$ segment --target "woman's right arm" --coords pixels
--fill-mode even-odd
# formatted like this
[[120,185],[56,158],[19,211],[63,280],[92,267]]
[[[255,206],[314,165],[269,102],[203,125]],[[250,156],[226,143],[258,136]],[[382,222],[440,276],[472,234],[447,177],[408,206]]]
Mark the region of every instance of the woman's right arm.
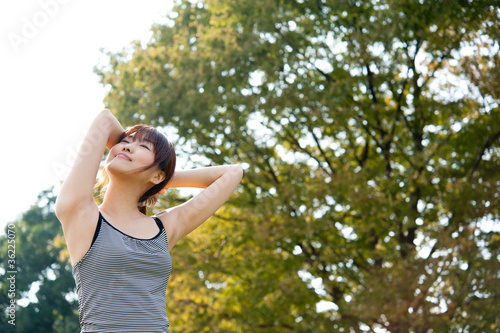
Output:
[[118,142],[120,136],[124,130],[118,121],[110,111],[106,109],[98,114],[92,123],[80,147],[73,165],[67,177],[63,183],[57,198],[55,206],[55,212],[63,227],[65,234],[72,228],[70,226],[81,221],[86,212],[90,211],[92,216],[98,213],[97,207],[93,197],[93,189],[99,166],[105,151],[106,147],[111,147]]

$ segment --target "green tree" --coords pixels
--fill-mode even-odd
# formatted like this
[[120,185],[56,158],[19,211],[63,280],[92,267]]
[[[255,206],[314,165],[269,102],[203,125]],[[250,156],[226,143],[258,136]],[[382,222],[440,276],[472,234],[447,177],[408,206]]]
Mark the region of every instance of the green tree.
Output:
[[[499,8],[494,1],[386,0],[357,1],[351,0],[210,0],[202,1],[179,1],[164,23],[153,25],[153,36],[147,46],[136,43],[116,54],[108,53],[110,63],[95,69],[109,93],[104,101],[125,126],[140,122],[176,129],[176,152],[202,164],[243,162],[246,172],[239,192],[217,216],[175,247],[173,276],[168,288],[167,309],[174,330],[185,332],[361,332],[498,332],[500,234],[498,230],[500,170]],[[180,194],[174,191],[165,199],[164,207],[176,203]]]
[[[78,309],[74,294],[75,283],[73,278],[61,227],[59,222],[54,213],[53,205],[56,199],[51,188],[40,193],[38,200],[19,220],[14,222],[15,240],[16,247],[15,254],[16,277],[15,284],[17,300],[28,297],[28,293],[36,283],[38,290],[34,295],[37,301],[31,302],[24,306],[19,306],[16,312],[15,326],[8,324],[6,316],[2,315],[0,322],[0,331],[5,332],[30,333],[34,332],[61,333],[72,333],[79,332]],[[7,296],[8,283],[5,279],[8,271],[2,271],[0,275],[0,308],[3,314],[5,308],[9,303]],[[0,267],[7,268],[7,230],[6,226],[6,235],[0,236]]]

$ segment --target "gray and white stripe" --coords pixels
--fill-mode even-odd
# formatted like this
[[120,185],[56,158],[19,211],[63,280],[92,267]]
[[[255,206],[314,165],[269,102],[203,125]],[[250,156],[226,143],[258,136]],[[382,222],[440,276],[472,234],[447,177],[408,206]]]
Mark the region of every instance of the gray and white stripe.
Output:
[[156,236],[150,239],[138,239],[125,234],[114,227],[100,214],[98,224],[92,245],[83,258],[74,265],[73,272],[79,304],[81,332],[105,332],[109,333],[126,332],[144,333],[157,332],[167,333],[169,324],[166,314],[165,291],[172,268],[172,262],[168,248],[167,236],[161,222],[155,217],[160,230]]

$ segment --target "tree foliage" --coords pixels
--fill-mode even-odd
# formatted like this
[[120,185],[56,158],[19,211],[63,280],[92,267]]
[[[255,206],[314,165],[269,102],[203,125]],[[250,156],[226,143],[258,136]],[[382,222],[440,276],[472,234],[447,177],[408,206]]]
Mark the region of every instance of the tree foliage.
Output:
[[[28,211],[24,212],[21,218],[14,223],[16,249],[15,253],[16,267],[17,272],[15,281],[16,297],[17,302],[28,299],[31,289],[36,300],[31,299],[26,306],[18,306],[15,316],[15,326],[7,323],[7,318],[4,314],[6,308],[9,304],[8,292],[9,284],[6,278],[8,269],[0,273],[0,307],[2,314],[0,321],[0,332],[7,332],[30,333],[35,332],[58,333],[73,333],[79,330],[77,303],[73,296],[75,284],[71,271],[71,266],[60,224],[54,213],[53,205],[56,199],[51,189],[40,193],[38,200]],[[0,267],[7,268],[7,236],[3,234],[0,238]]]
[[[117,54],[108,53],[110,63],[95,69],[109,90],[105,102],[126,126],[140,122],[175,128],[179,137],[175,145],[179,154],[204,157],[199,164],[243,163],[246,171],[239,193],[216,216],[173,249],[174,270],[168,290],[167,312],[176,332],[357,332],[361,331],[418,332],[493,332],[499,329],[497,318],[500,302],[499,255],[500,235],[498,231],[500,170],[499,148],[500,126],[499,9],[493,1],[391,0],[354,1],[350,0],[208,0],[204,1],[179,1],[164,23],[154,25],[152,41],[143,46],[137,43]],[[172,192],[164,203],[164,208],[179,199],[179,192]]]

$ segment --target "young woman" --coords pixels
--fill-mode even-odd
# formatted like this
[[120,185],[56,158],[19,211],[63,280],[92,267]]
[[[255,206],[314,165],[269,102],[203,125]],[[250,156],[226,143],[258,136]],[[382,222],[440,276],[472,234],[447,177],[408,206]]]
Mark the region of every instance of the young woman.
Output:
[[[55,212],[62,225],[73,269],[79,304],[81,332],[169,332],[165,306],[165,290],[172,267],[170,251],[178,241],[199,226],[225,203],[241,180],[242,170],[241,165],[226,165],[189,170],[175,171],[175,151],[164,135],[149,126],[137,125],[125,131],[109,110],[102,110],[93,122],[81,146],[73,167],[61,188],[55,206]],[[166,210],[153,217],[146,216],[146,207],[156,203],[156,195],[165,188],[190,187],[206,188],[202,192],[183,204]],[[97,173],[106,148],[110,149],[103,169],[109,178],[102,204],[98,207],[93,197],[93,189]]]

